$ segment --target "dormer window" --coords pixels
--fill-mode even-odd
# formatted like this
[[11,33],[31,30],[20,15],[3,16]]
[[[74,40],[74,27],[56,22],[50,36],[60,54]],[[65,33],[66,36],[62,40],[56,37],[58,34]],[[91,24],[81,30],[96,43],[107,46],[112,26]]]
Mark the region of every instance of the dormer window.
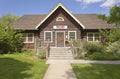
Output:
[[57,17],[56,21],[64,21],[64,18],[62,17]]

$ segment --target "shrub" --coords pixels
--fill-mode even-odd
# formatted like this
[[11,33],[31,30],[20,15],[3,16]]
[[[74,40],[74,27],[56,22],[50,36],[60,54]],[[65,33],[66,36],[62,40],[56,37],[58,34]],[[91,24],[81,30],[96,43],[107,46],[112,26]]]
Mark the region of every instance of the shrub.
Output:
[[97,52],[104,53],[105,51],[105,46],[103,45],[99,42],[87,42],[86,44],[86,48],[87,54],[92,54],[93,52]]
[[120,54],[116,54],[104,53],[94,52],[94,53],[90,55],[89,54],[87,58],[93,60],[119,60],[120,58]]
[[107,48],[107,52],[109,53],[116,54],[120,54],[120,40],[112,43],[109,43],[108,47]]
[[41,59],[45,59],[46,57],[46,48],[41,48],[39,52],[39,58]]

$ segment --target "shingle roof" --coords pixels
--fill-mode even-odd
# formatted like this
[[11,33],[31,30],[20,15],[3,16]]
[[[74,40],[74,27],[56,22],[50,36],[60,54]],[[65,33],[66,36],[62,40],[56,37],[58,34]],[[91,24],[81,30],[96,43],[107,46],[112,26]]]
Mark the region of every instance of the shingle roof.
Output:
[[84,25],[85,29],[107,29],[112,28],[112,25],[107,23],[107,22],[102,20],[98,18],[96,14],[75,14],[74,16]]
[[[97,14],[74,14],[74,15],[78,20],[79,21],[84,25],[85,29],[108,29],[112,27],[112,25],[107,23],[108,22],[102,21],[104,20],[98,19],[99,18],[95,15]],[[44,15],[40,14],[42,15],[25,15],[20,18],[14,23],[13,22],[13,27],[16,29],[21,30],[19,29],[24,30],[35,30],[37,25],[48,15],[42,14]]]
[[35,27],[47,16],[44,14],[40,14],[42,15],[25,15],[21,17],[15,22],[14,21],[13,26],[15,29],[22,30],[35,30]]

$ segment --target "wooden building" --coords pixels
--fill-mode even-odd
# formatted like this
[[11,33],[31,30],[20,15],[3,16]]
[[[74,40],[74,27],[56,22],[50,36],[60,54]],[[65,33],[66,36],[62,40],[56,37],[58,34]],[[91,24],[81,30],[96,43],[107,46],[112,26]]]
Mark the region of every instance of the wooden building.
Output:
[[39,46],[46,46],[49,41],[52,48],[53,47],[67,47],[70,45],[68,44],[71,40],[75,40],[79,39],[83,41],[100,41],[101,39],[101,38],[98,32],[99,29],[111,29],[112,26],[106,22],[99,19],[98,18],[96,15],[97,14],[73,14],[66,8],[60,3],[48,14],[32,15],[25,15],[19,18],[13,25],[13,27],[17,30],[23,30],[24,32],[24,37],[23,35],[24,43],[24,49],[34,49]]

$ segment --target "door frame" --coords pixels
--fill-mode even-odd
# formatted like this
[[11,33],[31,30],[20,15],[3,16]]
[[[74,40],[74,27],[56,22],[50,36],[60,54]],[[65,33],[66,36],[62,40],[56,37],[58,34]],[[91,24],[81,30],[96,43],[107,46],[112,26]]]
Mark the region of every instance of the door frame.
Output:
[[57,48],[57,34],[58,32],[62,32],[64,35],[64,46],[62,47],[65,47],[65,31],[55,31],[55,45]]

